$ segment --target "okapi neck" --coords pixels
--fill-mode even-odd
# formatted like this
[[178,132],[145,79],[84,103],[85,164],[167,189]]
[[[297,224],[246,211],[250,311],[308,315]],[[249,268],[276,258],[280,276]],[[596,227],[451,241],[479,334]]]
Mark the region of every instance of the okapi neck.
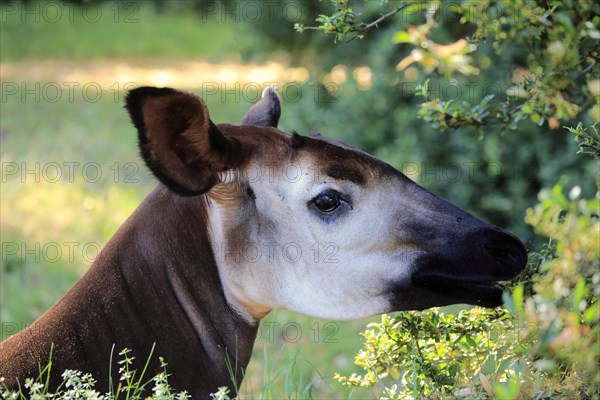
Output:
[[[155,338],[157,355],[164,357],[168,364],[167,370],[175,380],[190,375],[186,382],[177,382],[177,387],[192,392],[190,385],[219,376],[220,386],[236,386],[242,381],[245,368],[250,359],[258,326],[251,326],[232,309],[226,301],[214,256],[210,244],[207,229],[207,203],[203,196],[187,197],[178,196],[160,185],[147,197],[107,246],[107,251],[113,251],[117,260],[132,258],[129,263],[120,263],[119,267],[125,284],[141,319],[146,319],[147,332]],[[199,368],[190,367],[190,358],[195,358]],[[160,337],[168,331],[170,338]],[[170,326],[165,328],[165,321],[170,321]],[[214,393],[218,386],[208,390]],[[131,257],[123,256],[131,251]],[[211,375],[203,378],[202,373]],[[181,351],[172,351],[173,347]]]
[[[204,216],[206,203],[201,196],[183,198],[159,185],[142,203],[106,245],[86,274],[49,310],[25,331],[13,336],[0,344],[0,375],[8,378],[7,387],[17,389],[16,377],[36,377],[40,367],[48,364],[51,348],[54,367],[51,371],[49,390],[55,390],[62,381],[61,373],[66,369],[73,369],[92,374],[97,382],[95,389],[103,393],[109,392],[110,372],[113,382],[119,382],[119,352],[126,348],[132,350],[129,356],[135,358],[133,368],[141,371],[152,350],[153,354],[143,379],[148,379],[163,371],[158,357],[164,357],[171,387],[177,391],[187,390],[193,398],[206,398],[224,385],[233,391],[240,384],[251,354],[258,327],[251,326],[230,308],[225,300],[216,265],[208,239]],[[10,362],[19,358],[19,363]]]

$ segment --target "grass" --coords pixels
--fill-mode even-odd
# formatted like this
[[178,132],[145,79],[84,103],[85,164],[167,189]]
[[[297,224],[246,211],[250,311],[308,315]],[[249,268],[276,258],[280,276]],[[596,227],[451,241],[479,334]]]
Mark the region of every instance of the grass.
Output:
[[[13,2],[0,4],[0,57],[3,62],[22,60],[55,59],[83,60],[125,58],[161,58],[170,59],[174,58],[185,59],[201,57],[209,61],[228,59],[239,60],[238,41],[235,24],[227,20],[198,18],[188,7],[177,7],[177,2],[168,2],[172,9],[164,13],[157,13],[151,2],[104,2],[100,5],[91,3],[81,8],[62,2],[48,2],[38,1],[29,3]],[[208,40],[204,38],[218,38],[218,40]]]
[[[176,392],[170,385],[169,365],[158,355],[154,354],[154,346],[146,359],[136,361],[130,354],[130,349],[122,349],[117,356],[115,348],[111,349],[110,360],[116,359],[119,366],[119,378],[118,382],[110,381],[108,393],[101,393],[96,390],[97,381],[95,377],[83,371],[73,370],[66,370],[61,373],[62,380],[56,390],[50,390],[49,385],[50,373],[53,367],[52,361],[40,367],[40,373],[36,376],[27,378],[22,382],[18,382],[18,390],[9,390],[0,380],[0,398],[21,399],[33,398],[40,399],[50,398],[57,399],[70,399],[74,398],[85,399],[108,400],[113,399],[136,400],[145,399],[178,400],[189,399],[190,395],[186,391]],[[305,382],[303,376],[297,374],[298,359],[297,355],[287,360],[286,366],[278,372],[276,377],[271,376],[265,363],[265,373],[261,392],[257,394],[235,390],[233,394],[228,387],[215,388],[211,397],[217,400],[230,400],[235,393],[239,393],[238,399],[256,398],[267,399],[303,399],[314,398],[313,393],[317,383],[315,380]],[[146,369],[151,362],[155,362],[157,357],[164,370],[155,376],[149,376]],[[346,391],[343,396],[345,400],[353,397],[354,392]],[[342,398],[338,392],[331,396],[326,397]],[[279,385],[283,391],[274,391]],[[50,360],[52,360],[52,349],[50,349]],[[265,347],[265,357],[268,354]]]
[[146,373],[148,365],[152,361],[154,350],[154,345],[141,370],[134,369],[134,358],[129,355],[131,349],[123,349],[116,355],[113,348],[110,354],[110,361],[117,355],[119,368],[119,382],[109,382],[109,393],[100,393],[95,388],[97,381],[91,374],[76,370],[66,370],[61,373],[62,380],[56,390],[50,390],[49,385],[52,367],[52,349],[50,349],[50,360],[45,366],[41,366],[38,376],[26,378],[24,382],[18,382],[18,390],[9,390],[0,380],[0,399],[15,399],[24,400],[29,398],[40,399],[79,399],[112,400],[120,399],[127,400],[153,399],[170,400],[182,400],[191,398],[186,392],[175,392],[171,387],[168,381],[167,365],[162,358],[158,359],[164,371],[150,378]]
[[[9,96],[2,105],[3,118],[0,123],[2,171],[0,236],[3,243],[2,254],[0,317],[2,324],[1,339],[25,327],[53,304],[86,270],[97,249],[104,245],[155,184],[155,180],[142,164],[137,153],[135,133],[121,104],[109,96],[103,96],[101,101],[90,103],[77,96],[71,102],[66,96],[57,103],[37,102],[30,96],[24,103],[19,96]],[[263,321],[246,377],[241,388],[242,398],[294,398],[309,396],[339,398],[344,389],[331,378],[337,372],[348,374],[359,370],[353,364],[353,356],[360,347],[358,332],[364,328],[366,321],[338,322],[321,320],[285,311],[275,311]],[[220,96],[214,96],[206,101],[215,121],[239,121],[249,105],[243,102],[221,105]],[[73,167],[73,180],[67,163],[80,163]],[[95,170],[102,171],[101,179],[95,179]],[[57,170],[63,175],[54,183]],[[98,167],[84,169],[94,163]]]
[[[243,398],[306,398],[309,392],[316,398],[341,398],[346,389],[332,378],[336,372],[347,374],[359,372],[359,368],[353,365],[354,355],[360,347],[360,339],[358,332],[362,331],[368,323],[379,318],[353,321],[327,321],[283,310],[275,310],[262,321],[254,348],[253,355],[247,370],[247,376],[241,387]],[[365,390],[354,393],[357,398],[372,398],[371,390]],[[304,396],[296,396],[304,392]]]
[[[0,124],[2,171],[2,182],[0,210],[1,217],[0,234],[2,238],[2,295],[0,307],[0,319],[5,323],[29,324],[55,301],[87,268],[94,249],[106,242],[151,188],[153,180],[140,168],[136,176],[140,181],[135,184],[114,184],[114,171],[109,168],[116,163],[137,162],[134,131],[127,127],[127,118],[120,105],[110,101],[87,103],[80,98],[53,103],[35,101],[33,97],[24,102],[17,96],[7,98],[2,105],[3,118]],[[96,164],[103,174],[96,182]]]

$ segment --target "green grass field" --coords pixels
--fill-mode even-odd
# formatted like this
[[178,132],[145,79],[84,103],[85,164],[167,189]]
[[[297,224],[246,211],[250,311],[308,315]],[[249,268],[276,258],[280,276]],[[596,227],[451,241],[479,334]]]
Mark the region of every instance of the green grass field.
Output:
[[[3,62],[23,60],[54,59],[83,60],[129,58],[187,59],[200,57],[208,61],[221,61],[225,59],[239,60],[239,48],[241,42],[234,24],[225,24],[218,19],[202,19],[185,7],[177,8],[177,2],[170,2],[171,8],[168,13],[157,14],[150,2],[106,2],[101,5],[89,4],[82,8],[60,2],[43,2],[17,3],[0,5],[0,55]],[[219,39],[205,40],[210,37]]]

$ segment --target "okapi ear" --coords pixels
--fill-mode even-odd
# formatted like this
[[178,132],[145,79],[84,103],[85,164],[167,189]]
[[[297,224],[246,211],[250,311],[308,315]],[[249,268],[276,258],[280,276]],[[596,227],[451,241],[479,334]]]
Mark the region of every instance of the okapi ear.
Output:
[[210,119],[207,107],[199,97],[169,88],[141,87],[130,91],[125,98],[126,108],[138,133],[140,152],[146,164],[156,177],[174,192],[187,197],[207,192],[218,180],[218,172],[235,167],[236,161],[243,157],[243,148],[237,139],[225,136]]
[[242,119],[242,125],[252,125],[268,127],[277,127],[281,112],[281,101],[275,87],[267,87],[263,92],[260,100],[251,107]]

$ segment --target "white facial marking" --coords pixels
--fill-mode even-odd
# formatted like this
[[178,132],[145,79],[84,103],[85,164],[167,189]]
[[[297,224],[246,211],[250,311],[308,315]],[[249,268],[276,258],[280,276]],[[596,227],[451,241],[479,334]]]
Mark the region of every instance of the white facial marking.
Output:
[[[321,318],[348,319],[364,317],[390,311],[387,284],[410,279],[409,273],[417,252],[394,242],[395,235],[391,228],[395,209],[389,199],[394,197],[392,184],[380,179],[376,186],[368,181],[365,186],[308,172],[315,171],[314,163],[308,155],[297,161],[295,167],[304,172],[291,179],[284,171],[277,168],[249,183],[256,200],[240,197],[239,204],[223,204],[213,200],[209,209],[209,226],[213,249],[228,301],[249,321],[259,319],[274,307],[285,308]],[[318,195],[329,191],[339,193],[344,200],[337,211],[328,216],[319,213],[311,203]],[[221,185],[239,185],[230,178],[238,174],[224,174]]]

